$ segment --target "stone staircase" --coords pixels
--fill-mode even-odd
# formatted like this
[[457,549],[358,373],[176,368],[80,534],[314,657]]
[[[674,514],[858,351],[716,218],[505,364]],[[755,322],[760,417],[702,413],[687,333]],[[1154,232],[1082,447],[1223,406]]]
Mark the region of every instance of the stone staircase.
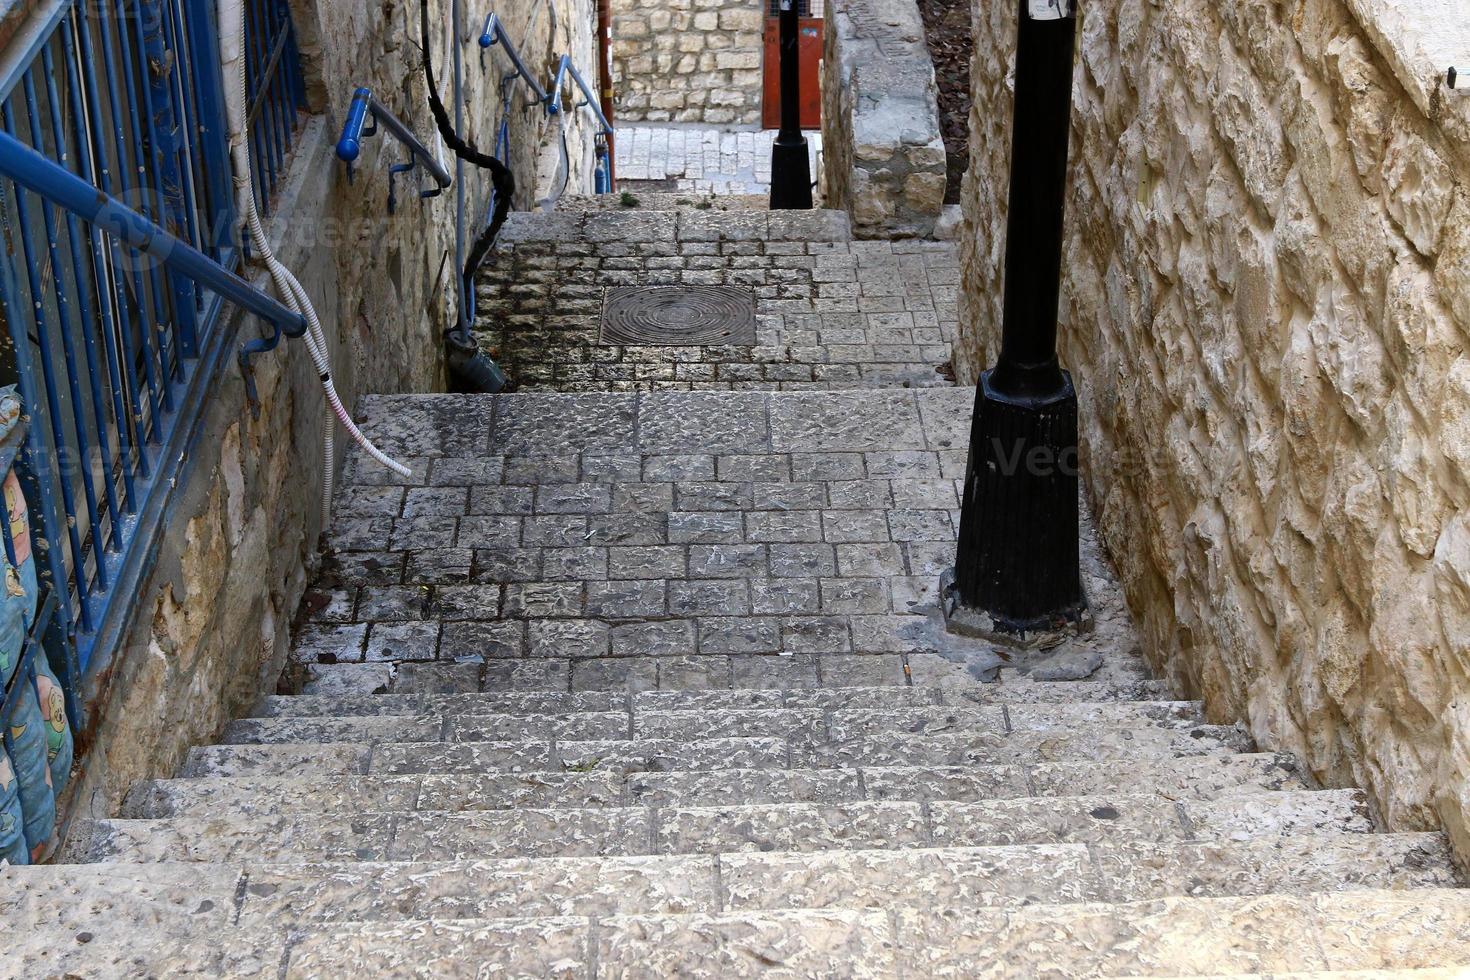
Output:
[[[1065,654],[1011,655],[944,633],[933,590],[952,549],[971,393],[956,388],[642,391],[368,398],[359,408],[365,432],[415,468],[409,481],[349,458],[323,574],[305,604],[288,687],[190,755],[177,776],[136,785],[119,814],[73,836],[63,866],[0,869],[0,908],[11,927],[0,976],[1015,976],[1465,976],[1470,969],[1470,902],[1440,833],[1383,833],[1359,791],[1317,788],[1290,757],[1258,751],[1237,727],[1213,724],[1149,676],[1109,569],[1088,532],[1084,571],[1097,628]],[[584,243],[591,215],[576,215],[565,242]]]
[[[641,194],[636,209],[567,198],[555,213],[515,213],[502,234],[500,253],[481,272],[477,304],[477,337],[525,390],[590,391],[677,390],[814,390],[861,387],[922,387],[948,384],[947,364],[957,328],[958,257],[954,243],[930,241],[853,241],[846,216],[835,211],[768,212],[758,200]],[[753,292],[758,329],[754,345],[677,347],[605,345],[599,342],[599,318],[607,286],[734,286]],[[710,203],[708,210],[682,202]]]

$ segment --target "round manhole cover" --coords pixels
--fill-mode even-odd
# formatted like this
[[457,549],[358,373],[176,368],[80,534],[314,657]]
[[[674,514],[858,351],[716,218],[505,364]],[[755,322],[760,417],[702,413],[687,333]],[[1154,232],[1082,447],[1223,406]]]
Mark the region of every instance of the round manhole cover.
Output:
[[753,294],[749,290],[724,286],[674,286],[670,287],[620,287],[607,289],[601,323],[600,342],[609,345],[650,346],[754,346],[756,338]]

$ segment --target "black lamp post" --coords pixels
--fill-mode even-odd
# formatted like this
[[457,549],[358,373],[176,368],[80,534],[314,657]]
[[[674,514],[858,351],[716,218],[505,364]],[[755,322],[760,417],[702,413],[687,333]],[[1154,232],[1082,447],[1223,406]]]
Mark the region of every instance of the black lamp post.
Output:
[[780,37],[779,41],[780,63],[781,127],[773,146],[770,209],[811,209],[813,205],[811,171],[807,144],[800,125],[800,91],[799,20],[798,0],[780,0],[779,17]]
[[982,375],[977,392],[954,578],[946,598],[952,627],[958,630],[1026,636],[1078,624],[1087,614],[1079,572],[1077,438],[1077,397],[1069,374],[1059,367],[1056,345],[1076,17],[1075,0],[1014,0],[1020,5],[1001,349],[996,366]]

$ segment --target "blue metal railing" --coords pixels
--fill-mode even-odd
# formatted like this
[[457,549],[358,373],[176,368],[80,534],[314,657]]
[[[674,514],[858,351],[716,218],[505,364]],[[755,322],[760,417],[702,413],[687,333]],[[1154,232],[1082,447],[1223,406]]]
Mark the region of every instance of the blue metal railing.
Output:
[[[203,0],[96,0],[85,8],[66,0],[52,0],[33,7],[0,57],[0,301],[6,326],[0,352],[0,382],[17,381],[30,425],[17,467],[29,500],[43,596],[52,603],[67,649],[66,691],[103,669],[140,605],[137,594],[156,556],[168,499],[185,468],[203,408],[230,341],[218,318],[226,300],[259,314],[290,335],[303,331],[302,319],[231,272],[239,262],[213,4]],[[287,96],[294,107],[301,89],[293,42],[281,44],[282,19],[258,20],[277,32],[256,65],[257,158],[277,162],[258,171],[257,193],[267,198],[283,163],[295,119],[284,113]],[[247,0],[256,17],[279,9],[279,0]]]
[[250,150],[258,208],[261,214],[268,214],[270,200],[284,171],[284,162],[292,147],[300,109],[305,106],[305,88],[293,24],[286,0],[248,0],[245,9],[245,60],[247,115],[250,137]]

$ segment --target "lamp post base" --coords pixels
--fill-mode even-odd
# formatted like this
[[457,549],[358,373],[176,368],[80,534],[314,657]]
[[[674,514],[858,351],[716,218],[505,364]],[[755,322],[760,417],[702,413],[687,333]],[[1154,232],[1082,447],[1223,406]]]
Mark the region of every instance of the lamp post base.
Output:
[[940,581],[940,602],[947,632],[963,637],[985,640],[998,645],[1023,650],[1049,649],[1063,642],[1093,632],[1095,622],[1085,597],[1074,607],[1051,614],[1023,621],[995,617],[983,609],[965,605],[954,584],[955,569],[951,568],[942,573]]
[[807,211],[813,207],[811,165],[807,142],[804,136],[798,135],[788,142],[786,137],[780,137],[773,143],[770,206],[772,210],[802,209]]
[[1079,497],[1076,393],[1065,371],[1061,388],[1041,396],[1008,396],[993,389],[993,371],[982,375],[975,408],[955,570],[942,602],[952,630],[1018,638],[1078,630],[1088,620],[1086,599],[1079,575]]

